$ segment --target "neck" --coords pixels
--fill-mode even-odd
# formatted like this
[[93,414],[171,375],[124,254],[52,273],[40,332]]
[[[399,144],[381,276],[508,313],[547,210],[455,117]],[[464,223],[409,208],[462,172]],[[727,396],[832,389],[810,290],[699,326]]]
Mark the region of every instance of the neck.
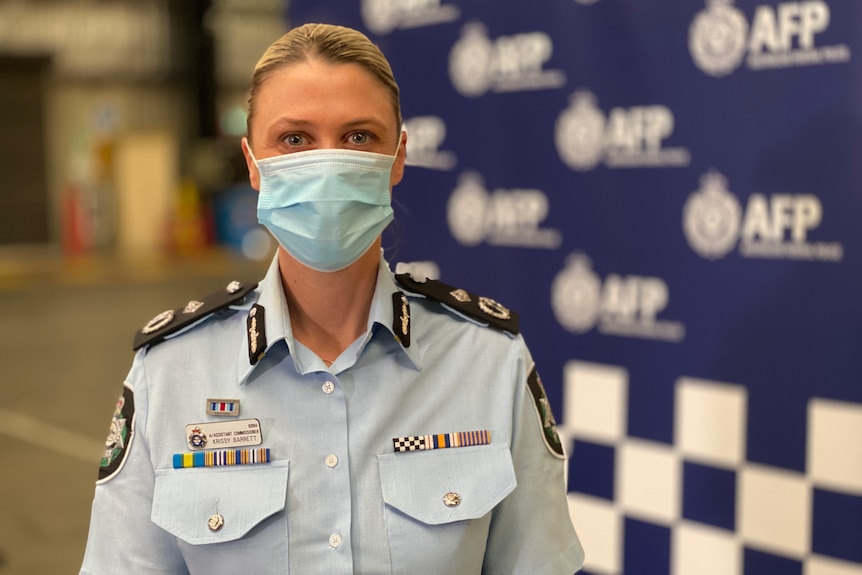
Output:
[[329,364],[333,361],[366,330],[371,303],[376,285],[379,260],[379,243],[375,243],[357,262],[341,271],[329,273],[316,271],[301,264],[280,247],[278,255],[282,283],[288,305],[293,336]]

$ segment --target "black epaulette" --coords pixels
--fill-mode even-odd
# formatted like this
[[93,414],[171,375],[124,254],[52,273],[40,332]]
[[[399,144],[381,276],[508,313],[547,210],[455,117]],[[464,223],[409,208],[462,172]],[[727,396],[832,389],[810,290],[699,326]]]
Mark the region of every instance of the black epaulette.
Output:
[[151,346],[161,342],[168,336],[198,321],[206,316],[226,308],[231,305],[241,301],[252,291],[257,287],[257,283],[244,284],[234,281],[223,289],[208,296],[202,300],[191,300],[184,307],[165,311],[156,316],[135,334],[133,350],[137,350],[145,346]]
[[408,273],[395,275],[396,281],[407,290],[421,294],[431,299],[441,302],[465,315],[509,333],[517,334],[519,330],[519,322],[517,313],[505,307],[494,300],[487,297],[477,295],[436,280],[417,281]]

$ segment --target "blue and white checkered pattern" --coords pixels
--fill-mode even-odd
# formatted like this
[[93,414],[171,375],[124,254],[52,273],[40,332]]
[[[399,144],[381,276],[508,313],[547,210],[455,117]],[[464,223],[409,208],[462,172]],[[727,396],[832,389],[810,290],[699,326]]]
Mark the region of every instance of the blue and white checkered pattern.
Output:
[[[807,415],[807,448],[805,473],[747,461],[747,388],[737,384],[682,377],[675,382],[673,445],[627,435],[629,377],[624,367],[572,361],[565,366],[563,420],[558,429],[567,442],[570,459],[569,509],[587,551],[585,572],[600,575],[616,575],[638,572],[677,575],[749,575],[794,573],[800,575],[862,575],[862,543],[858,542],[862,512],[862,405],[818,398],[809,401]],[[654,546],[647,567],[638,555],[646,545]]]

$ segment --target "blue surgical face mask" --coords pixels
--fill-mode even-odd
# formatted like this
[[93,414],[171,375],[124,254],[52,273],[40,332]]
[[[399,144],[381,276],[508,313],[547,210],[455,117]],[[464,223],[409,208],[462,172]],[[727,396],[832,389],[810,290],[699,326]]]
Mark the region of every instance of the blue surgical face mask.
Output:
[[367,251],[393,218],[390,189],[391,169],[398,152],[394,156],[353,150],[328,149],[297,152],[259,160],[255,159],[248,145],[248,150],[260,173],[260,187],[258,199],[258,220],[269,230],[288,253],[306,266],[319,271],[332,272],[343,269],[355,262]]

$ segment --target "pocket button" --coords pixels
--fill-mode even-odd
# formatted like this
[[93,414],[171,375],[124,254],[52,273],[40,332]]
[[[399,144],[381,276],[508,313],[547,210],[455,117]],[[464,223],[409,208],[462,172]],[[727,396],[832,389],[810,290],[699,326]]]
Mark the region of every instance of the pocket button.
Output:
[[210,530],[214,532],[219,531],[223,527],[224,523],[224,518],[219,514],[214,514],[209,518],[207,523]]
[[450,507],[454,507],[459,505],[461,501],[461,497],[459,494],[452,492],[447,492],[443,497],[443,502],[445,506]]

